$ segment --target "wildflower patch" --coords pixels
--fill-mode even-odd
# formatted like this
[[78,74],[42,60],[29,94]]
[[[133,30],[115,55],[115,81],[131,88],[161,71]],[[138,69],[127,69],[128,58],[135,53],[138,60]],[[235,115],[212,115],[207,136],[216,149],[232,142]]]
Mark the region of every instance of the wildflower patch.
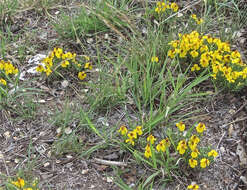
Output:
[[[213,37],[209,35],[200,35],[197,31],[193,31],[188,34],[179,34],[179,39],[170,42],[171,49],[169,50],[167,55],[172,59],[176,57],[181,61],[192,65],[191,68],[191,72],[198,72],[206,69],[210,74],[213,80],[222,86],[226,87],[229,89],[237,91],[247,85],[247,66],[241,58],[241,54],[236,50],[231,50],[230,43],[222,41],[218,38]],[[193,20],[198,18],[194,15],[192,15]],[[200,23],[200,20],[195,20]]]
[[76,70],[78,79],[80,80],[84,80],[86,78],[88,70],[92,70],[92,64],[89,57],[88,56],[84,56],[84,63],[82,63],[77,60],[77,56],[76,53],[66,52],[61,48],[55,48],[51,51],[47,57],[42,60],[42,64],[39,64],[36,69],[37,72],[43,73],[48,77],[53,73],[59,74],[59,71],[66,69],[72,69]]

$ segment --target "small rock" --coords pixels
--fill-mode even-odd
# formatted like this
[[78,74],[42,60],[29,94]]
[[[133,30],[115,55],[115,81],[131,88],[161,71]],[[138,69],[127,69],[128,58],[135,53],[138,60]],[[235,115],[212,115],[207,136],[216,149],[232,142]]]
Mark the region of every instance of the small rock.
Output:
[[241,176],[240,179],[242,182],[243,180],[243,183],[247,184],[247,180],[245,176]]
[[69,84],[70,83],[66,80],[65,80],[61,82],[61,86],[64,88],[67,88]]
[[64,133],[68,135],[72,133],[72,129],[70,127],[66,127],[68,128],[65,128],[64,132],[66,132]]
[[107,183],[112,183],[113,181],[113,177],[107,177],[106,179]]
[[224,147],[220,147],[220,151],[221,153],[225,153],[225,148]]
[[58,127],[56,131],[59,135],[60,132],[61,134],[62,128],[60,127],[59,128]]
[[87,41],[87,43],[92,44],[93,42],[93,38],[88,38]]
[[177,17],[182,17],[184,15],[182,13],[178,12]]
[[48,162],[44,163],[44,167],[48,167],[50,164],[51,163]]
[[10,138],[10,132],[8,131],[7,130],[4,134],[4,135],[7,139]]
[[82,170],[81,173],[82,174],[84,175],[88,173],[89,171],[89,169],[84,169],[86,170]]

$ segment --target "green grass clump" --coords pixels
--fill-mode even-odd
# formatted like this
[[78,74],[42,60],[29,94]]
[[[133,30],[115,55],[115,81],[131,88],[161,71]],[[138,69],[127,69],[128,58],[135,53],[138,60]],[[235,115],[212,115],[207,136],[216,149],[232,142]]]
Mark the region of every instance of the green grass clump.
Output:
[[75,39],[80,38],[88,34],[91,34],[96,32],[100,32],[108,30],[108,29],[105,25],[97,16],[93,14],[88,12],[85,8],[81,8],[80,12],[79,14],[72,17],[64,14],[62,14],[60,19],[60,23],[54,23],[54,26],[59,35],[64,38],[68,38]]

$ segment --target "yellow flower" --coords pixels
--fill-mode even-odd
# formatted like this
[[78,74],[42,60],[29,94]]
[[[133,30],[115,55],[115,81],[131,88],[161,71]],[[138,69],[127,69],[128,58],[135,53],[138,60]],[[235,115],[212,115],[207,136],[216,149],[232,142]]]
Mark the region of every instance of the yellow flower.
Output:
[[75,52],[73,55],[71,52],[67,52],[66,55],[67,58],[70,59],[74,58],[76,56]]
[[202,132],[206,130],[205,124],[200,122],[196,127],[197,132],[200,133],[204,133]]
[[199,186],[196,184],[192,184],[187,187],[188,189],[197,190],[199,189]]
[[87,75],[84,71],[78,73],[78,78],[81,80],[85,79]]
[[147,158],[152,157],[152,152],[149,144],[147,144],[145,148],[145,151],[144,156]]
[[191,153],[191,157],[193,158],[197,158],[199,153],[198,149],[197,148],[193,149],[193,151]]
[[45,71],[47,76],[49,76],[52,72],[52,71],[48,66],[48,68],[43,71]]
[[206,45],[202,45],[200,49],[200,52],[207,52],[208,50],[208,46]]
[[189,164],[191,168],[195,168],[196,167],[198,163],[197,160],[193,159],[189,159]]
[[137,134],[135,130],[133,131],[132,131],[128,133],[128,137],[131,139],[137,139]]
[[173,59],[175,57],[176,53],[176,51],[174,50],[169,50],[168,52],[168,56]]
[[42,65],[38,65],[36,69],[37,72],[41,72],[41,74],[44,70],[44,67]]
[[231,55],[232,60],[233,59],[240,58],[241,57],[240,53],[236,50],[232,52]]
[[135,130],[135,131],[140,137],[143,133],[142,130],[142,126],[137,126]]
[[151,143],[151,144],[155,144],[154,143],[156,140],[156,138],[152,135],[151,134],[147,137],[147,141]]
[[190,53],[193,58],[198,57],[199,53],[196,51],[191,51]]
[[54,48],[53,53],[54,51],[55,55],[58,59],[62,58],[63,50],[60,48]]
[[156,64],[159,60],[157,56],[153,56],[151,59],[152,62],[156,62]]
[[19,188],[23,188],[25,186],[25,182],[24,179],[23,179],[19,177],[18,177],[17,181],[12,181],[11,183],[14,185]]
[[176,125],[179,129],[179,131],[183,132],[185,129],[185,125],[181,120],[178,124],[177,122]]
[[200,141],[200,140],[196,135],[192,135],[190,138],[190,141],[192,141],[196,143],[197,145]]
[[84,68],[87,69],[92,70],[92,64],[89,62],[85,63],[85,64]]
[[179,8],[177,4],[173,2],[172,4],[171,2],[170,8],[173,9],[174,12],[177,12]]
[[185,140],[181,140],[178,144],[177,149],[179,152],[179,154],[183,155],[185,152],[187,148],[187,144]]
[[208,153],[209,158],[210,157],[213,156],[213,157],[217,157],[218,155],[218,154],[214,149],[212,150]]
[[29,187],[30,188],[24,188],[24,190],[33,190],[33,189]]
[[135,143],[133,139],[131,138],[128,139],[127,138],[125,142],[128,143],[130,143],[133,147]]
[[198,18],[196,21],[199,26],[202,22],[203,24],[203,19],[202,18],[198,20]]
[[197,145],[198,144],[194,141],[191,141],[191,139],[188,143],[189,146],[192,151],[196,149]]
[[62,61],[61,65],[64,69],[65,68],[70,64],[68,60],[64,60],[66,61]]
[[198,64],[194,64],[192,68],[191,69],[192,72],[197,71],[201,70],[200,69],[199,65]]
[[4,78],[0,78],[0,84],[3,84],[5,87],[7,84],[6,80],[2,79]]
[[119,130],[117,131],[120,133],[122,134],[120,135],[126,135],[128,132],[128,128],[127,130],[126,126],[121,126]]
[[205,68],[206,67],[210,64],[209,63],[208,59],[207,59],[202,56],[201,55],[200,61],[200,65]]
[[207,168],[205,167],[209,166],[210,162],[208,159],[204,158],[202,158],[200,162],[201,169],[202,168]]
[[157,146],[156,145],[156,149],[159,153],[160,151],[165,152],[166,146],[165,147],[165,142],[163,139],[162,142],[161,140]]
[[197,18],[198,17],[194,14],[192,14],[191,16],[195,21]]

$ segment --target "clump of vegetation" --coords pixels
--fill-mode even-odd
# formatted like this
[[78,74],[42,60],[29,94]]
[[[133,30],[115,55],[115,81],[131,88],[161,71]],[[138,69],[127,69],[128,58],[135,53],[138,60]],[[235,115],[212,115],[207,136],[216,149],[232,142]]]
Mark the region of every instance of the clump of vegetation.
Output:
[[27,182],[24,178],[20,177],[15,178],[17,179],[9,179],[9,183],[8,181],[6,185],[8,189],[9,190],[38,190],[38,183],[37,179],[34,180],[30,182]]
[[238,91],[247,85],[247,65],[242,62],[241,55],[237,50],[231,50],[229,43],[223,42],[218,38],[213,37],[209,35],[200,35],[197,31],[193,31],[188,34],[179,34],[179,40],[174,40],[169,43],[172,48],[168,52],[168,56],[173,59],[176,57],[180,60],[181,63],[185,63],[187,67],[188,64],[192,65],[191,70],[193,72],[197,72],[205,69],[209,72],[211,76],[216,82],[222,86],[234,91]]
[[13,77],[17,75],[19,71],[17,67],[16,67],[9,61],[0,60],[0,95],[7,95],[8,82],[9,83],[13,83]]
[[76,55],[75,53],[67,52],[66,53],[60,48],[54,48],[52,52],[50,52],[48,56],[42,60],[42,64],[38,65],[36,69],[37,71],[41,73],[45,73],[47,77],[51,75],[53,73],[57,74],[61,76],[61,71],[66,68],[69,69],[76,70],[78,73],[78,77],[80,80],[84,80],[86,78],[87,74],[87,70],[91,70],[92,68],[92,62],[91,64],[90,59],[88,56],[84,56],[85,60],[85,64],[80,62],[76,59]]

